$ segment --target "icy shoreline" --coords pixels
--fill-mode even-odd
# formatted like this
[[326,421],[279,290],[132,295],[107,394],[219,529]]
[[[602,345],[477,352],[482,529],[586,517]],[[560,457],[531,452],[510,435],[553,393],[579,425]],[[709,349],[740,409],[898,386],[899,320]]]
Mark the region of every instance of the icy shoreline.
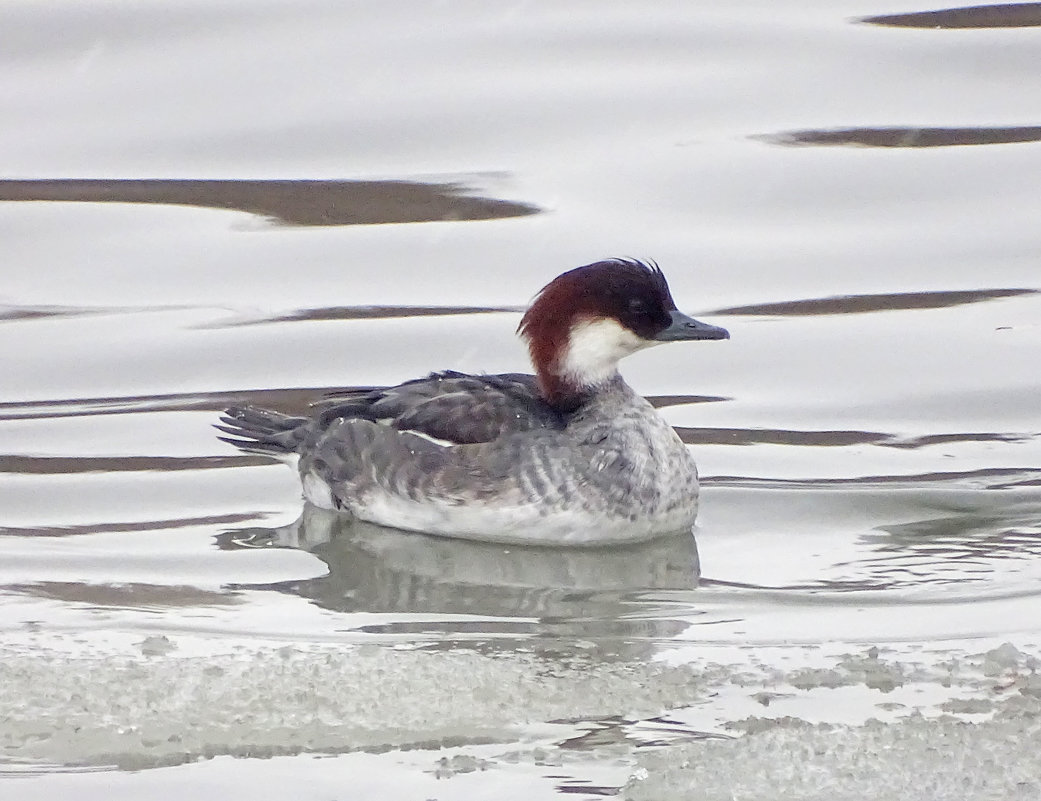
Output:
[[577,653],[555,658],[519,651],[490,655],[466,649],[432,650],[298,644],[260,647],[192,636],[118,635],[85,646],[77,637],[37,633],[0,647],[0,749],[4,763],[21,774],[46,774],[61,766],[137,770],[230,757],[412,753],[441,782],[459,774],[562,766],[569,774],[602,773],[607,759],[616,789],[626,798],[864,798],[1037,798],[1041,792],[1041,661],[1033,638],[972,651],[912,646],[809,648],[744,649],[703,647],[696,657],[689,646],[650,662],[594,662]]

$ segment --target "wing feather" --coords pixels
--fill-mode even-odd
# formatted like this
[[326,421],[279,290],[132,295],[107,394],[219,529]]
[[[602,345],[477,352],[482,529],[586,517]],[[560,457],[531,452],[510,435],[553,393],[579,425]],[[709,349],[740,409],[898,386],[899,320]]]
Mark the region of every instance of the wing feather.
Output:
[[452,444],[474,444],[491,441],[507,434],[545,428],[562,428],[564,423],[560,414],[541,399],[533,376],[522,374],[472,375],[449,371],[438,373],[389,388],[361,390],[330,398],[322,404],[319,415],[319,426],[328,426],[338,419],[361,419],[386,423],[401,431],[410,431]]

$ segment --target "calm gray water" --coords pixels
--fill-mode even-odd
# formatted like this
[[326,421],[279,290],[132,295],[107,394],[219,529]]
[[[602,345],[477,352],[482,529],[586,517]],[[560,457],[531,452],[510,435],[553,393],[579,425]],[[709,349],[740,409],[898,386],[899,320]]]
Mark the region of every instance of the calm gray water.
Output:
[[[48,2],[24,1],[0,9],[0,785],[23,798],[441,798],[773,798],[906,797],[909,782],[932,798],[1036,797],[1041,778],[1035,759],[986,758],[1013,741],[1034,755],[1041,744],[1041,372],[1041,3],[959,10],[861,2],[617,3]],[[218,443],[210,426],[225,403],[246,400],[299,410],[332,388],[392,383],[435,369],[523,371],[528,363],[512,332],[529,297],[557,272],[613,254],[657,259],[681,308],[731,330],[731,342],[658,348],[627,360],[626,378],[656,401],[693,449],[705,482],[697,536],[621,550],[547,551],[461,543],[346,523],[302,506],[291,472]],[[962,748],[930,761],[885,761],[939,737]]]

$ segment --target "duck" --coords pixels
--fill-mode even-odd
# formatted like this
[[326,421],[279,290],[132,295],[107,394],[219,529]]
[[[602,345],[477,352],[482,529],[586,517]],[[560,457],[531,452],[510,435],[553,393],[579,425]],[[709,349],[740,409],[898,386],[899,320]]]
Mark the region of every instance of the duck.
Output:
[[350,390],[317,403],[306,417],[248,405],[228,407],[216,425],[221,440],[243,451],[268,455],[292,465],[300,477],[303,496],[309,503],[371,523],[413,532],[506,544],[581,546],[633,543],[693,530],[698,508],[698,471],[689,450],[666,420],[618,372],[621,358],[664,343],[729,339],[728,330],[695,319],[678,310],[662,270],[652,261],[612,257],[563,272],[541,289],[521,319],[516,333],[526,342],[535,373],[470,374],[447,370],[386,387]]

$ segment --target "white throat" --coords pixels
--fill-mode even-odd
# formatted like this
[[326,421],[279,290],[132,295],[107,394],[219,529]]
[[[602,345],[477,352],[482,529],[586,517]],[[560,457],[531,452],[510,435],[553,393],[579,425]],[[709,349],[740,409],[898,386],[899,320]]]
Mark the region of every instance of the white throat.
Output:
[[559,374],[576,387],[592,387],[605,383],[616,375],[619,360],[639,350],[659,344],[655,341],[642,338],[613,319],[597,318],[579,323],[571,329],[567,346],[559,362]]

